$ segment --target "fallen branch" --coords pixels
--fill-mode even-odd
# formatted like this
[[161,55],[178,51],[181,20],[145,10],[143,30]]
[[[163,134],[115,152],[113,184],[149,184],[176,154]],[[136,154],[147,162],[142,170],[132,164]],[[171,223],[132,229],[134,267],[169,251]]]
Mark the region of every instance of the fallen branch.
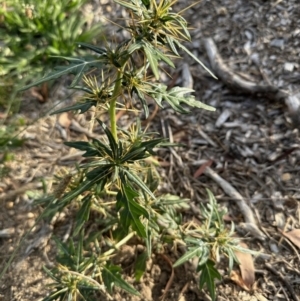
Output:
[[296,124],[300,124],[299,114],[300,110],[300,94],[290,95],[286,92],[273,85],[262,85],[252,82],[248,81],[244,79],[240,76],[236,74],[226,66],[222,58],[218,52],[218,50],[214,42],[211,38],[204,39],[204,45],[210,61],[212,72],[216,74],[219,79],[226,84],[229,88],[237,89],[242,92],[253,94],[262,94],[268,98],[270,98],[280,102],[285,102],[289,110],[291,117]]

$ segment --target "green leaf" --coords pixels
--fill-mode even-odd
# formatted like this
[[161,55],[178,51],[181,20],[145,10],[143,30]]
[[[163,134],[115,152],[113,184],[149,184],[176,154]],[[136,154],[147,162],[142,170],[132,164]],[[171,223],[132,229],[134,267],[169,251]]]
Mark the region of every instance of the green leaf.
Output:
[[61,198],[59,202],[62,203],[63,203],[62,208],[71,201],[77,197],[82,193],[86,191],[89,191],[96,181],[87,180],[83,182],[73,190],[66,194]]
[[215,264],[212,260],[208,260],[204,265],[198,266],[197,271],[201,271],[201,274],[199,280],[199,287],[201,291],[206,283],[212,300],[216,300],[216,294],[215,296],[216,290],[215,283],[214,279],[221,279],[221,276],[217,269],[215,268]]
[[103,122],[97,118],[96,119],[97,121],[103,129],[104,130],[107,137],[108,138],[110,147],[112,152],[112,156],[110,156],[114,159],[118,159],[118,146],[114,137],[111,132]]
[[74,235],[77,235],[82,228],[85,222],[86,222],[89,220],[89,216],[92,203],[92,196],[91,195],[85,196],[82,201],[82,204],[79,211],[77,212],[76,217],[76,223],[73,236]]
[[[87,179],[92,180],[98,179],[97,182],[101,181],[102,184],[100,185],[106,184],[108,177],[112,175],[112,169],[113,165],[111,164],[106,164],[92,170],[86,174]],[[102,182],[104,179],[105,183],[105,184],[103,183]]]
[[200,259],[199,257],[198,266],[201,266],[206,263],[209,258],[210,252],[210,248],[207,244],[205,245],[204,243],[202,255]]
[[163,85],[164,84],[160,84],[156,86],[156,91],[151,95],[155,100],[159,106],[162,106],[161,102],[164,101],[168,102],[175,111],[182,113],[187,113],[190,111],[183,107],[182,108],[182,104],[185,104],[191,107],[195,107],[205,109],[211,111],[215,111],[215,108],[205,104],[195,99],[195,97],[188,94],[194,92],[194,90],[189,88],[181,87],[175,87],[167,91],[167,86]]
[[113,153],[111,149],[106,145],[97,139],[93,138],[92,140],[93,144],[98,150],[102,157],[109,156],[111,158],[113,157]]
[[150,5],[150,0],[142,0],[143,5],[145,5],[148,10]]
[[147,151],[153,155],[154,155],[156,154],[152,151],[153,149],[154,148],[164,141],[164,138],[156,138],[158,139],[147,140],[149,141],[144,141],[141,143],[141,147],[145,147]]
[[159,58],[169,65],[170,67],[175,68],[175,65],[174,64],[169,57],[165,55],[160,51],[158,49],[154,49],[155,52],[158,58]]
[[[65,287],[61,289],[53,293],[52,293],[48,296],[41,301],[63,300],[64,300],[64,296],[65,296],[68,290],[68,287]],[[60,297],[60,299],[57,298]]]
[[[79,269],[81,268],[79,267],[84,265],[84,255],[83,257],[84,248],[83,244],[84,240],[84,228],[80,233],[79,238],[76,249],[76,257],[75,255],[76,261],[76,271],[80,272],[84,270]],[[87,212],[83,213],[86,214],[86,213]],[[76,235],[75,233],[74,235]],[[89,213],[88,214],[89,216]]]
[[122,156],[121,163],[130,162],[137,160],[143,159],[149,157],[149,154],[145,153],[146,149],[145,147],[141,147],[133,149],[132,149],[127,152],[123,157]]
[[136,5],[137,3],[132,4],[127,1],[115,0],[114,1],[122,6],[126,7],[127,8],[128,8],[134,12],[137,12],[141,9]]
[[102,61],[99,59],[92,58],[89,60],[83,58],[61,57],[57,57],[59,58],[68,60],[70,63],[69,65],[56,67],[54,71],[51,72],[46,76],[37,81],[22,88],[18,91],[23,91],[30,88],[34,86],[36,86],[45,82],[56,79],[64,75],[71,74],[76,74],[76,75],[72,82],[71,87],[73,87],[77,84],[84,74],[84,72],[93,67],[98,66],[98,68]]
[[150,47],[144,46],[143,48],[146,56],[150,64],[151,68],[156,80],[159,80],[158,61],[158,57],[157,59],[156,54]]
[[122,189],[117,195],[117,208],[120,209],[120,221],[126,230],[128,230],[129,226],[132,226],[132,229],[137,232],[138,236],[146,238],[147,234],[145,229],[145,225],[141,222],[140,217],[143,216],[149,219],[149,215],[146,209],[144,208],[135,201],[135,198],[139,196],[137,192],[130,187],[130,186],[126,184],[122,184]]
[[67,256],[67,257],[71,257],[71,255],[74,255],[70,253],[67,245],[59,240],[56,236],[52,236],[52,239],[55,241],[57,249],[63,254]]
[[106,49],[101,48],[87,43],[85,43],[79,42],[81,43],[77,43],[79,47],[88,49],[93,51],[101,55],[102,55],[107,53]]
[[135,264],[135,279],[136,281],[140,281],[141,277],[142,277],[146,270],[146,264],[148,259],[148,255],[146,251],[144,251],[144,252],[138,255]]
[[152,192],[140,178],[135,174],[130,171],[131,170],[122,169],[122,172],[126,175],[128,179],[132,181],[141,188],[144,192],[151,196],[155,201],[156,199],[156,198]]
[[78,149],[82,151],[86,151],[85,155],[84,153],[83,156],[84,157],[88,157],[92,156],[92,157],[96,156],[100,154],[98,150],[89,142],[83,141],[75,141],[73,142],[64,142],[64,144],[70,147],[74,147],[72,148]]
[[166,35],[166,38],[169,45],[171,49],[175,55],[179,56],[178,52],[174,43],[174,41],[172,37],[168,35]]
[[145,115],[146,120],[149,116],[149,110],[148,105],[143,93],[138,89],[135,89],[135,92],[140,100],[141,103],[145,114]]
[[95,101],[89,101],[82,103],[78,103],[74,105],[64,108],[57,110],[51,113],[50,115],[58,114],[63,112],[74,111],[80,110],[80,114],[84,113],[89,110],[92,106],[96,106],[97,102]]
[[43,266],[43,269],[47,275],[51,278],[56,282],[59,282],[59,278],[55,276],[53,272],[50,270],[45,267],[47,266]]
[[120,273],[123,270],[119,267],[108,263],[107,265],[103,267],[102,274],[102,278],[107,289],[110,294],[114,293],[113,292],[112,290],[114,285],[115,285],[126,291],[131,294],[135,295],[140,296],[139,292],[136,290],[129,284],[124,280],[121,278]]
[[178,46],[180,48],[183,50],[197,62],[214,78],[217,79],[217,78],[203,63],[191,52],[177,40],[174,40],[174,41]]
[[177,267],[178,266],[195,257],[201,257],[202,255],[203,250],[202,246],[200,249],[197,245],[197,247],[190,248],[186,253],[173,264],[173,267]]

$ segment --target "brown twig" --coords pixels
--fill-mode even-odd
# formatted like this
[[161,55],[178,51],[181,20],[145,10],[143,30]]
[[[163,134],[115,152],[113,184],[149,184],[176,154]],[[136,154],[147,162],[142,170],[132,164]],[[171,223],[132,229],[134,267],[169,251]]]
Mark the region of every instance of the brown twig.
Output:
[[169,258],[165,255],[164,254],[160,254],[163,259],[170,265],[171,269],[171,275],[168,281],[164,290],[164,292],[160,298],[158,298],[162,301],[165,299],[166,295],[168,292],[173,282],[175,274],[174,273],[174,269],[172,263]]
[[269,270],[279,278],[285,285],[289,291],[292,297],[295,301],[300,301],[300,300],[296,294],[294,290],[287,279],[279,272],[268,263],[265,263],[266,268]]

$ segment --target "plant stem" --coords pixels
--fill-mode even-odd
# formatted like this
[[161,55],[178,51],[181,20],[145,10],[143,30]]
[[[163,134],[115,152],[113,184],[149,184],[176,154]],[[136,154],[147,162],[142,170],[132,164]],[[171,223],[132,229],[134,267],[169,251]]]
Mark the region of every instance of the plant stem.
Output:
[[112,248],[104,253],[101,257],[109,256],[114,253],[116,249],[117,250],[128,241],[135,235],[135,232],[132,232],[130,233],[124,238],[115,245],[114,248]]
[[116,104],[117,100],[121,86],[121,81],[123,73],[123,71],[124,70],[120,69],[118,71],[114,89],[112,97],[110,104],[109,112],[109,116],[111,125],[111,130],[112,134],[116,141],[116,143],[118,138],[117,135],[116,114]]

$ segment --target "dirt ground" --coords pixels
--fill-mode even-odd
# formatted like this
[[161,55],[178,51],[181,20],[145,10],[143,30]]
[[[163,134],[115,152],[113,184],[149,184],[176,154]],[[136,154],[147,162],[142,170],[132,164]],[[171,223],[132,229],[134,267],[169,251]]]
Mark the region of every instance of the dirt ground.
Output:
[[[299,200],[300,196],[300,144],[298,111],[293,116],[285,101],[276,98],[273,93],[253,94],[237,87],[231,88],[221,79],[215,80],[189,57],[185,57],[168,80],[169,86],[179,85],[192,86],[198,99],[215,107],[216,113],[193,109],[189,115],[178,115],[168,108],[160,110],[150,122],[150,126],[175,141],[187,144],[189,149],[175,149],[173,153],[163,152],[161,160],[165,163],[161,170],[167,189],[172,193],[191,198],[194,208],[207,199],[205,188],[209,188],[215,195],[219,204],[227,208],[230,220],[234,221],[238,236],[244,238],[249,248],[260,253],[253,258],[255,269],[255,283],[251,292],[244,289],[229,277],[226,258],[218,265],[224,278],[217,283],[217,301],[233,301],[300,300],[300,239],[289,240],[281,234],[300,228]],[[300,92],[300,6],[297,0],[260,1],[234,0],[202,0],[184,13],[190,24],[192,39],[189,49],[213,71],[205,46],[204,38],[212,38],[225,65],[248,83],[273,85],[288,95],[298,97]],[[39,103],[30,92],[26,92],[19,115],[12,118],[24,117],[31,126],[25,128],[19,135],[27,139],[23,147],[15,151],[15,160],[5,163],[9,172],[0,182],[0,197],[2,209],[0,213],[0,262],[2,270],[25,231],[34,225],[34,221],[40,212],[40,208],[33,206],[33,201],[41,192],[43,182],[51,190],[52,175],[66,170],[81,158],[77,153],[61,144],[66,140],[91,138],[94,134],[87,131],[88,121],[81,115],[68,118],[47,115],[48,110],[63,98],[68,102],[72,102],[76,96],[70,96],[61,82],[59,88],[52,91],[46,103]],[[48,235],[40,235],[44,228],[41,222],[24,241],[5,275],[0,282],[0,301],[29,301],[41,300],[47,293],[47,284],[51,282],[42,271],[42,265],[50,265],[55,257],[55,246]],[[147,265],[147,272],[140,283],[135,283],[130,273],[137,246],[128,246],[121,249],[118,259],[126,271],[128,279],[142,294],[143,298],[133,297],[117,290],[113,300],[120,301],[159,300],[171,276],[171,268],[167,260],[161,255],[153,256]],[[198,290],[194,274],[186,265],[175,270],[174,280],[166,295],[165,301],[177,301],[210,300],[208,292]],[[220,177],[233,186],[250,208],[260,232],[251,231],[240,208],[240,200],[235,198],[204,170],[207,165]],[[97,17],[118,14],[123,15],[108,0],[92,3],[97,6]],[[54,233],[63,237],[72,226],[66,215],[54,228]],[[176,7],[183,9],[188,1],[179,0]],[[127,124],[130,120],[125,115],[120,118],[120,123]],[[43,241],[36,242],[38,237],[43,237]],[[162,129],[168,128],[167,134]]]

